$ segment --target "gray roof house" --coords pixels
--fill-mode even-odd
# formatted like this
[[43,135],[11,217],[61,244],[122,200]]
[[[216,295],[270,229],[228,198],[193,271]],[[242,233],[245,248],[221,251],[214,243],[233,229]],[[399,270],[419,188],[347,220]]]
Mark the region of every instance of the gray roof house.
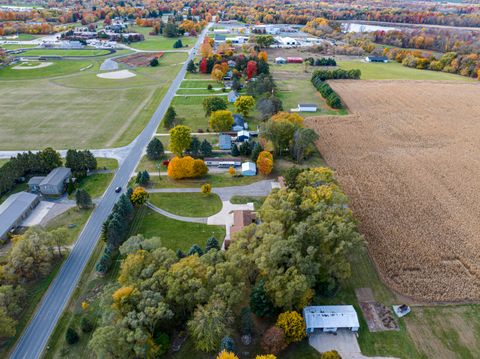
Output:
[[219,137],[219,149],[222,150],[230,150],[232,147],[232,139],[230,135],[226,134],[220,134]]
[[8,239],[8,233],[19,227],[25,218],[29,215],[39,202],[39,197],[38,195],[26,192],[18,192],[8,197],[0,206],[0,239],[4,240]]
[[33,193],[36,193],[40,191],[40,184],[45,178],[45,176],[37,176],[33,177],[28,181],[29,191]]
[[58,167],[54,169],[40,182],[39,186],[40,192],[44,195],[59,195],[63,194],[65,190],[65,186],[66,182],[71,175],[71,169],[64,167]]
[[238,96],[239,96],[237,92],[233,90],[231,90],[228,94],[227,96],[228,100],[229,103],[233,103],[237,100]]

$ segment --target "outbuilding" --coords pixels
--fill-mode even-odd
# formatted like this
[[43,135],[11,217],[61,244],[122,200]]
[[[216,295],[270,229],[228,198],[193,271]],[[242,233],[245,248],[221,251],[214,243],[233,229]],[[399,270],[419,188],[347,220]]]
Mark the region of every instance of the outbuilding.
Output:
[[256,164],[252,162],[248,161],[250,162],[246,162],[242,163],[242,175],[247,176],[255,176],[256,174]]
[[237,133],[237,142],[244,142],[249,140],[250,139],[250,135],[248,131],[242,130]]
[[209,166],[213,166],[221,168],[237,167],[241,166],[241,160],[236,158],[231,158],[216,157],[212,158],[205,158],[204,160],[206,165]]
[[70,168],[62,167],[58,167],[54,169],[40,182],[39,187],[40,192],[44,195],[52,195],[57,196],[63,194],[65,190],[67,180],[71,177],[71,172]]
[[238,94],[235,90],[232,90],[228,93],[227,98],[229,103],[234,103],[237,99],[239,95]]
[[0,206],[0,239],[4,240],[8,239],[8,234],[18,228],[22,223],[39,203],[39,197],[38,195],[26,192],[18,192],[8,197]]
[[332,305],[328,306],[309,306],[304,308],[303,315],[305,321],[307,334],[312,334],[315,330],[319,330],[322,332],[337,332],[338,329],[347,329],[353,332],[357,332],[359,328],[359,322],[357,314],[353,306],[351,305]]
[[303,63],[303,58],[299,57],[287,57],[287,63]]
[[365,59],[366,62],[386,63],[388,62],[388,58],[384,56],[367,56]]
[[230,135],[226,134],[220,134],[219,137],[219,149],[222,150],[230,150],[232,147],[232,140]]
[[278,64],[286,64],[287,60],[285,58],[281,57],[276,57],[275,59],[275,63]]
[[297,112],[316,112],[317,110],[317,105],[313,104],[298,104],[297,110],[299,111]]

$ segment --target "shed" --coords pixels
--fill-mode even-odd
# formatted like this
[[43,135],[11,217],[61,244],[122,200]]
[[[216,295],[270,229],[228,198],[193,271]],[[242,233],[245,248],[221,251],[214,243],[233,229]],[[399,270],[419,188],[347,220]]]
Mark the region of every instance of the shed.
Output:
[[0,239],[6,240],[9,233],[19,227],[23,221],[33,210],[39,202],[39,197],[38,195],[26,192],[18,192],[8,197],[0,206]]
[[351,305],[333,305],[329,306],[309,306],[304,308],[303,315],[306,325],[306,333],[311,334],[317,329],[323,332],[335,332],[339,329],[347,329],[356,332],[359,328],[359,322],[357,314],[353,306]]
[[243,164],[242,162],[242,167],[241,172],[242,170],[242,175],[247,176],[255,176],[256,174],[256,164],[252,162],[244,162]]
[[219,137],[219,149],[222,150],[230,150],[232,146],[232,140],[230,135],[224,134],[220,134]]
[[384,56],[367,56],[365,59],[366,62],[373,62],[382,63],[386,63],[388,62],[388,58]]
[[281,57],[276,57],[275,59],[275,63],[278,64],[284,64],[288,61],[285,58]]
[[50,172],[42,181],[39,185],[40,191],[43,195],[59,195],[63,194],[65,190],[65,186],[67,179],[71,176],[71,172],[70,168],[62,167],[57,167]]
[[287,57],[287,63],[303,63],[303,58],[299,57]]
[[316,112],[317,110],[317,105],[315,104],[298,104],[298,108],[297,106],[298,112]]
[[204,160],[206,165],[209,166],[215,166],[221,168],[237,167],[241,166],[241,160],[236,158],[235,158],[213,157],[215,158],[205,158]]
[[241,142],[248,141],[250,137],[250,135],[248,131],[242,130],[237,133],[237,142]]
[[239,96],[237,92],[233,90],[228,93],[227,98],[229,103],[234,103],[238,97]]

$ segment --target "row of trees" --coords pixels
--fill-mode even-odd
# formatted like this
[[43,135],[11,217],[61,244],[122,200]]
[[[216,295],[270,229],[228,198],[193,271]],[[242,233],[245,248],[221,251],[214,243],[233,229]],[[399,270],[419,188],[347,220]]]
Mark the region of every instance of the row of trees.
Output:
[[0,266],[0,338],[10,337],[15,335],[17,321],[25,308],[25,304],[27,303],[25,286],[33,281],[37,281],[51,272],[52,266],[63,257],[69,236],[67,229],[63,227],[47,231],[43,229],[34,227],[30,229],[22,235],[12,238],[12,247],[8,254],[4,257]]
[[359,69],[355,69],[347,70],[339,68],[334,70],[324,70],[322,69],[314,71],[311,78],[317,78],[323,81],[334,79],[354,79],[358,80],[361,76],[361,72]]
[[47,148],[36,153],[28,152],[22,153],[12,158],[0,168],[0,194],[3,194],[7,192],[15,186],[17,182],[24,181],[24,177],[35,175],[46,175],[53,169],[62,165],[62,160],[59,153],[51,148]]
[[336,66],[337,64],[335,59],[330,57],[326,58],[319,58],[315,59],[311,57],[308,58],[304,60],[310,64],[310,66]]
[[312,83],[326,101],[329,106],[336,109],[339,109],[343,107],[342,104],[340,97],[338,95],[331,87],[327,82],[325,82],[318,77],[312,77],[311,82],[312,80]]

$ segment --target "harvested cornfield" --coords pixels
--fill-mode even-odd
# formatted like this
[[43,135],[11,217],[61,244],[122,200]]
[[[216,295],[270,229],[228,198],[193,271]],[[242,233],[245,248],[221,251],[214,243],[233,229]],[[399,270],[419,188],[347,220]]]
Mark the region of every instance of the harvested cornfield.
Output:
[[163,57],[163,52],[152,53],[148,53],[144,52],[145,53],[137,53],[123,57],[115,59],[115,61],[123,63],[133,67],[142,67],[149,66],[152,59],[155,58],[159,59],[162,55]]
[[307,120],[308,125],[317,130],[320,137],[318,147],[328,164],[337,171],[337,178],[351,199],[351,206],[368,243],[369,251],[384,281],[396,291],[421,301],[437,302],[479,301],[480,295],[480,85],[417,81],[335,81],[330,84],[346,104],[352,114],[341,118],[318,117]]

